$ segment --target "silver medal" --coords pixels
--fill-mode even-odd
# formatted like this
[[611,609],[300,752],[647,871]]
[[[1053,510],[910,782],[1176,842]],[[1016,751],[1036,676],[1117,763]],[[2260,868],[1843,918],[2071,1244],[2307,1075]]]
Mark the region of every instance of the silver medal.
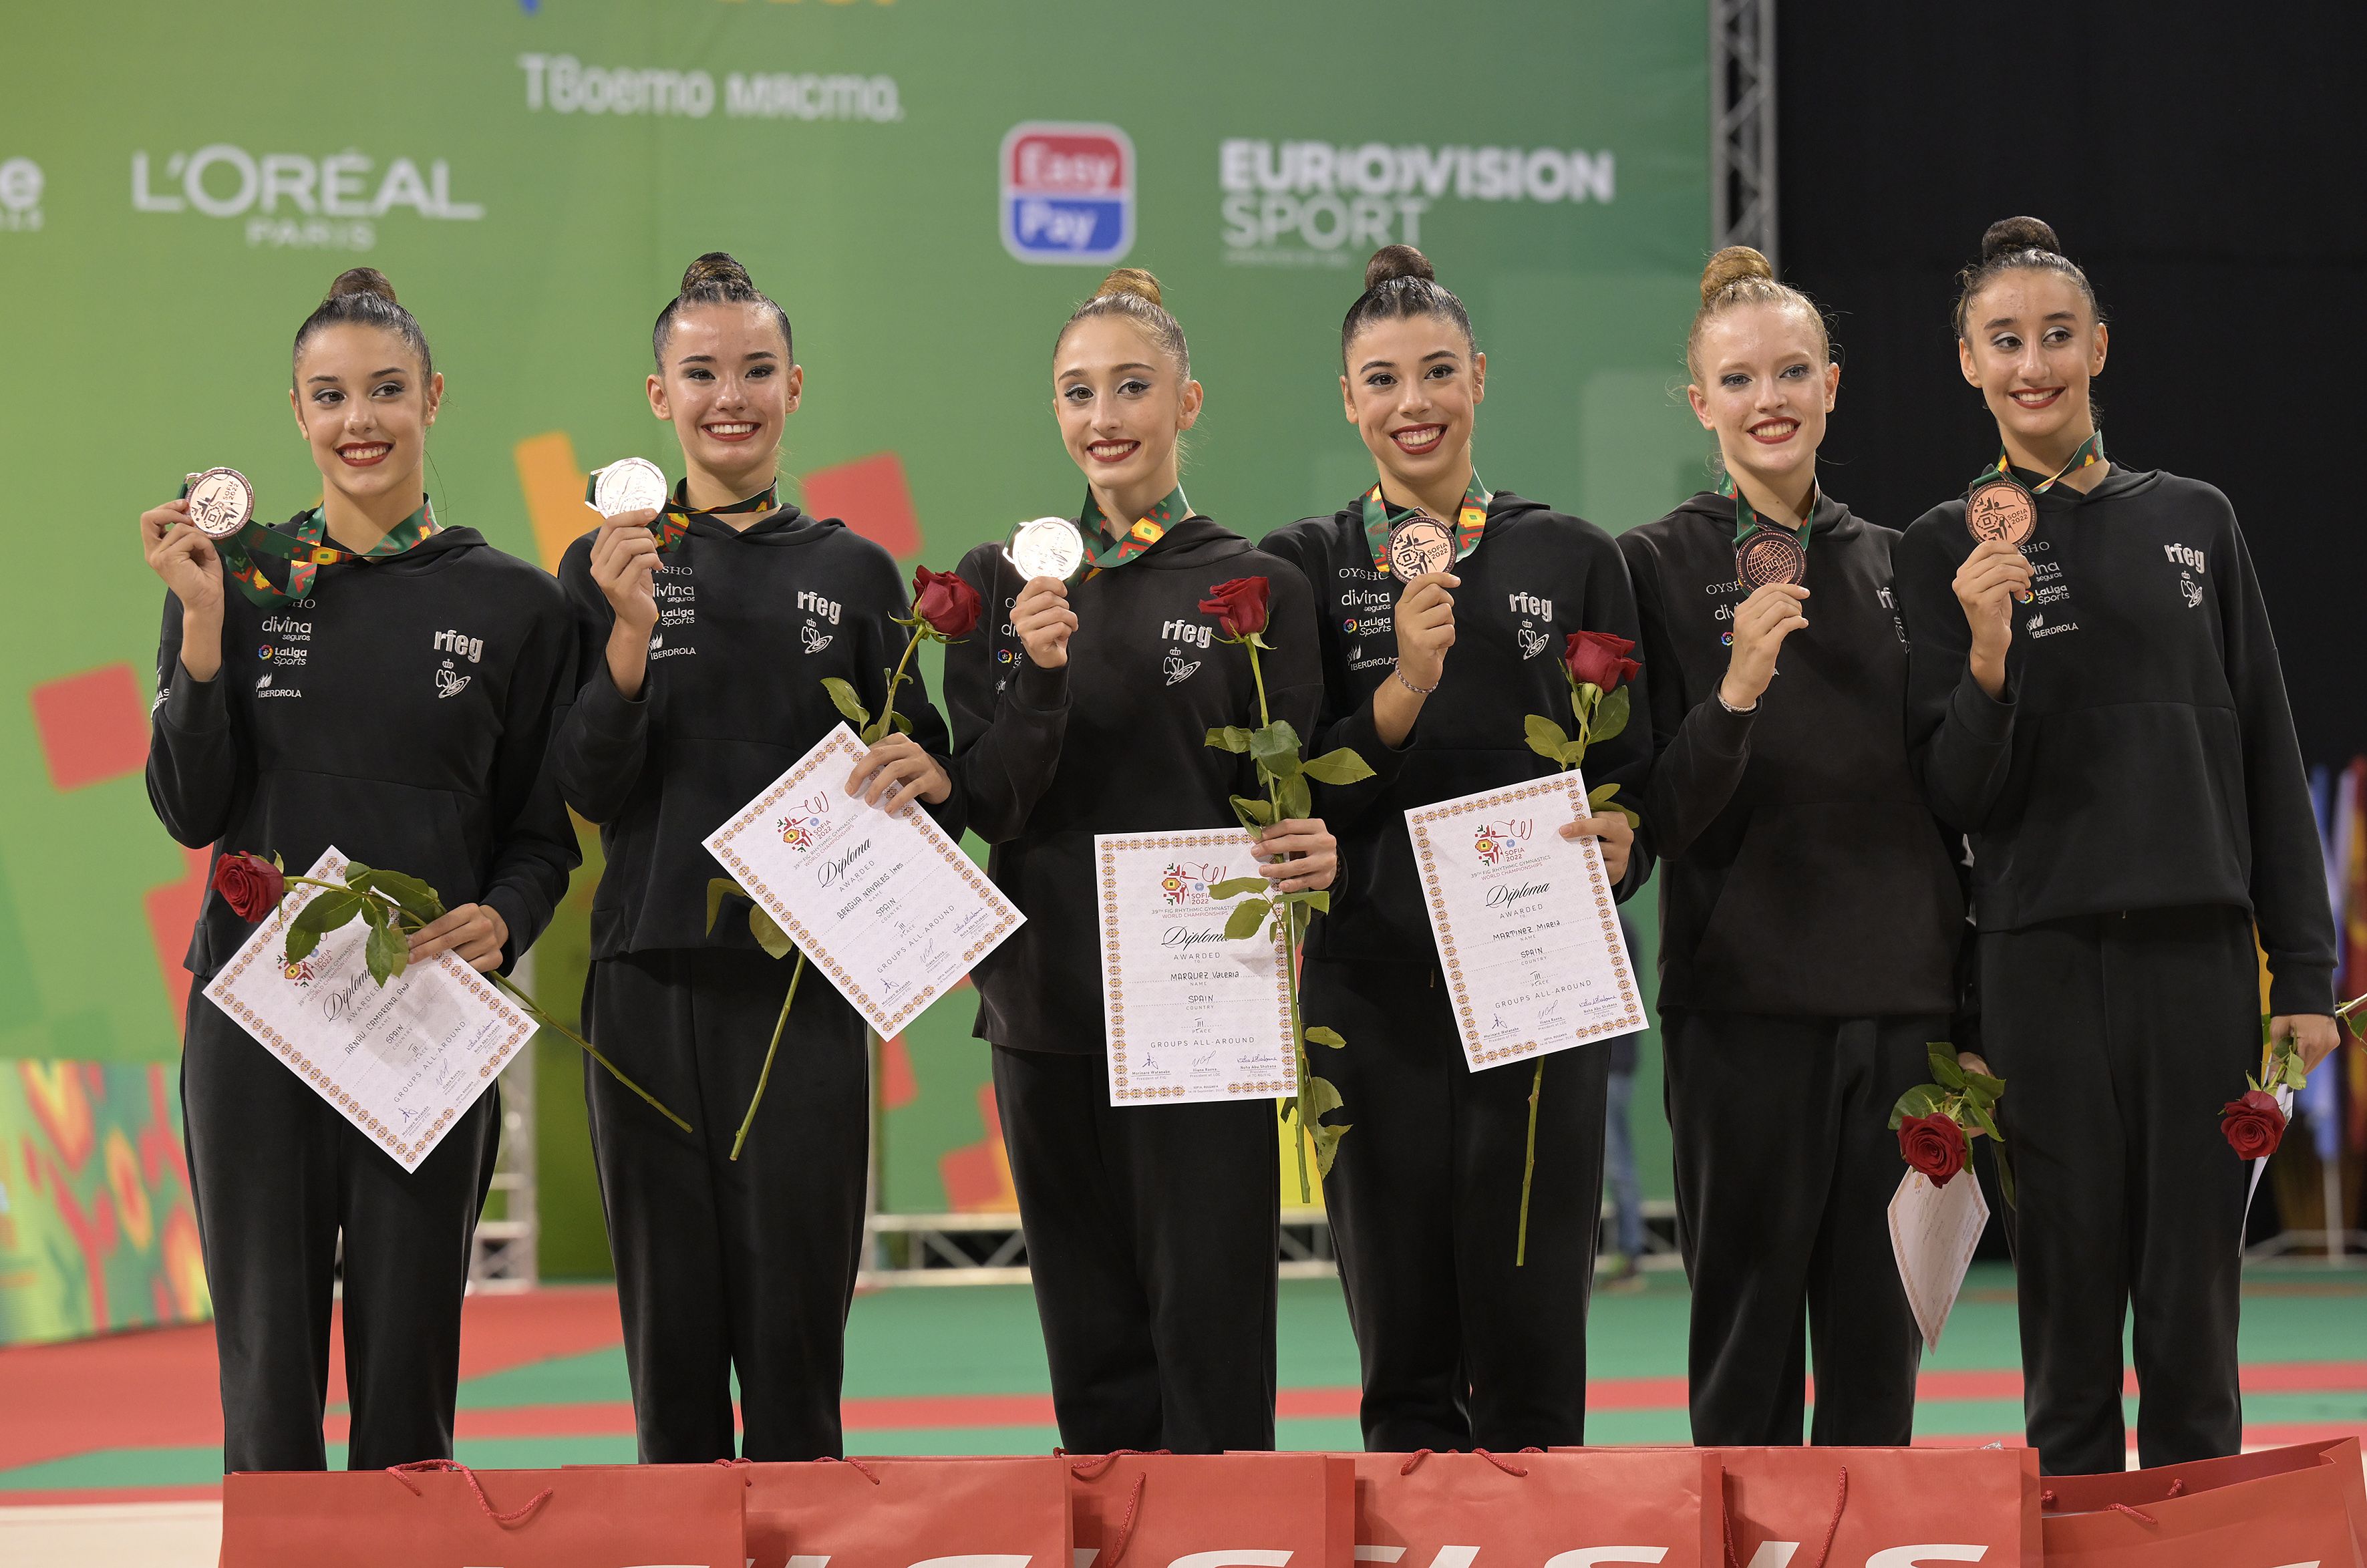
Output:
[[621,460],[597,472],[592,505],[605,517],[612,517],[632,511],[662,509],[668,497],[668,487],[662,471],[652,462],[637,457]]
[[1025,579],[1047,577],[1064,582],[1076,574],[1085,559],[1083,538],[1075,524],[1064,517],[1048,517],[1027,521],[1017,528],[1004,551],[1006,557]]
[[224,539],[238,533],[253,517],[255,506],[254,490],[249,481],[236,470],[219,466],[194,476],[189,482],[187,496],[190,524],[210,539]]

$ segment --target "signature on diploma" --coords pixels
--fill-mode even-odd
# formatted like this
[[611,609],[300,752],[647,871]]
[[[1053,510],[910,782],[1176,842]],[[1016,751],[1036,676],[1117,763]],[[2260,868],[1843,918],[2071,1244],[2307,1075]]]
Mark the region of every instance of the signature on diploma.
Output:
[[331,1022],[344,1021],[358,1010],[358,998],[361,988],[372,981],[368,970],[364,968],[357,971],[340,989],[322,994],[321,1004],[325,1017]]

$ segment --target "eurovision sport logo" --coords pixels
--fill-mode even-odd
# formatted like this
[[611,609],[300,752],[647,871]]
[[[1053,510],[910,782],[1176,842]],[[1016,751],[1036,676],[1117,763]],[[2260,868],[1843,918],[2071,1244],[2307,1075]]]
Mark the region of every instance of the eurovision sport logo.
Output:
[[1225,868],[1219,864],[1192,864],[1177,862],[1170,864],[1161,876],[1162,900],[1171,906],[1206,906],[1215,903],[1208,892],[1210,886],[1225,880]]
[[1010,130],[1002,144],[1000,163],[1002,240],[1007,251],[1019,261],[1038,264],[1108,265],[1124,257],[1131,248],[1136,230],[1136,155],[1130,140],[1119,127],[1104,123],[1024,122]]
[[1515,819],[1479,824],[1475,830],[1473,850],[1481,865],[1490,867],[1516,862],[1524,852],[1526,842],[1534,835],[1535,819]]
[[784,845],[801,853],[809,851],[818,843],[829,804],[826,796],[818,795],[800,802],[797,809],[776,821],[776,827]]

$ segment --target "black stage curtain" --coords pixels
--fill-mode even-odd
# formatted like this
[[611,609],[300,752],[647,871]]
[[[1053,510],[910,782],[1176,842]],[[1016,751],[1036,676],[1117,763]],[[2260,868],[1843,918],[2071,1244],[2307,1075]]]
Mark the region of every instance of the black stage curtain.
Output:
[[1994,427],[1957,369],[1951,323],[1954,280],[1990,221],[2024,212],[2046,220],[2090,276],[2114,332],[2110,362],[2095,391],[2113,460],[2205,479],[2228,494],[2243,521],[2273,619],[2305,757],[2339,764],[2367,746],[2367,4],[2296,0],[2234,6],[2170,0],[1987,6],[1899,6],[1896,0],[1784,0],[1779,11],[1781,270],[1831,311],[1845,376],[1826,453],[1830,489],[1871,519],[1899,528],[1961,489],[1995,448]]

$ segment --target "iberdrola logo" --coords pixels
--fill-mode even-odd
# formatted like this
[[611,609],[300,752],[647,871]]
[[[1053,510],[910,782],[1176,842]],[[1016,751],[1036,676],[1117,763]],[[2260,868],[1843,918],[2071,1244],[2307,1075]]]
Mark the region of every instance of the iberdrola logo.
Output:
[[1518,859],[1534,831],[1534,819],[1512,819],[1478,824],[1475,831],[1473,849],[1480,863],[1491,867]]
[[1209,887],[1225,880],[1225,868],[1219,864],[1195,864],[1176,862],[1170,864],[1162,875],[1161,889],[1164,902],[1171,906],[1207,905],[1212,903],[1208,891]]

